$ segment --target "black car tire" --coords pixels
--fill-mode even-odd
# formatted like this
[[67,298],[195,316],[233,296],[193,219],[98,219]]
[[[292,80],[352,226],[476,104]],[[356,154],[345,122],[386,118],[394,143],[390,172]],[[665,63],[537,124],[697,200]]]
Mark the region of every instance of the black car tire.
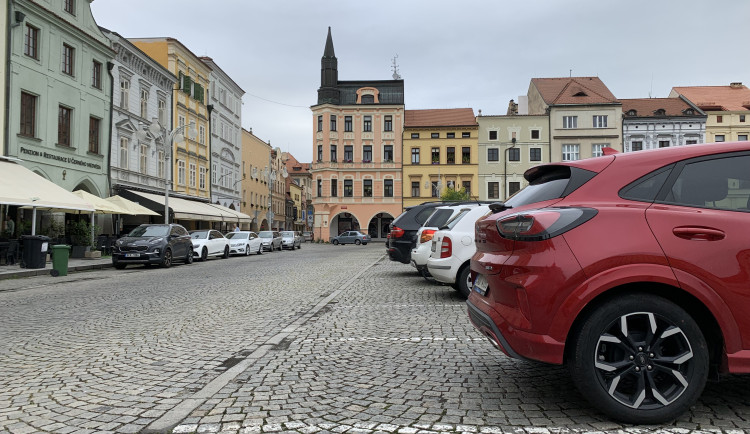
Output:
[[166,249],[164,252],[161,264],[160,264],[162,268],[170,268],[172,264],[172,260],[173,258],[171,249]]
[[468,298],[471,288],[469,281],[470,277],[470,268],[467,263],[460,271],[459,270],[454,287],[459,293],[463,298]]
[[362,245],[367,245],[367,243],[365,242],[363,242]]
[[361,241],[357,239],[357,240],[354,241],[355,246],[356,245],[360,245],[362,243]]
[[685,412],[696,402],[703,390],[708,376],[709,352],[704,336],[694,319],[681,307],[662,297],[643,293],[629,293],[601,304],[588,314],[573,334],[568,351],[569,368],[575,384],[592,405],[614,419],[631,424],[658,424],[673,420]]
[[339,241],[337,240],[333,240],[332,243],[334,245],[338,245],[339,243]]
[[247,245],[245,247],[245,256],[249,256],[250,254],[249,247],[251,246]]
[[257,255],[262,255],[263,253],[263,246],[264,245],[260,244],[257,252]]
[[221,257],[222,259],[226,259],[229,258],[229,250],[230,252],[229,246],[225,246],[224,252],[222,256]]
[[208,256],[207,248],[205,247],[203,247],[201,251],[200,260],[201,261],[206,261]]
[[186,263],[184,264],[192,264],[194,259],[193,255],[193,251],[191,247],[190,249],[189,249],[184,262]]

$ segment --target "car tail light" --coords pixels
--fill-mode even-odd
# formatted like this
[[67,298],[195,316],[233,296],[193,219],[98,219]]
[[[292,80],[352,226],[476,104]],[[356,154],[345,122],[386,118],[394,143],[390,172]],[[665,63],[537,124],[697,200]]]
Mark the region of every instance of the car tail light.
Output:
[[564,233],[584,223],[594,217],[598,211],[590,208],[547,208],[512,214],[496,221],[497,230],[503,238],[522,241],[539,241],[551,238]]
[[451,239],[447,236],[444,236],[442,240],[440,251],[440,258],[447,258],[452,256],[452,243]]
[[403,236],[405,232],[404,231],[404,230],[396,226],[394,226],[390,232],[391,238],[399,238]]
[[436,231],[437,230],[429,229],[425,229],[421,234],[420,239],[420,243],[424,243],[432,240],[433,236]]

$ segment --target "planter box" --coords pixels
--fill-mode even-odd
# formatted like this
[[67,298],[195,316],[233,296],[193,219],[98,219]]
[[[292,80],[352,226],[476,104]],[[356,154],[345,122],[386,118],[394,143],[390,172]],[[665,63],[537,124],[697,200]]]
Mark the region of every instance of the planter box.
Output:
[[76,245],[72,246],[71,251],[70,258],[84,258],[86,254],[90,249],[90,246],[74,246]]
[[102,252],[99,250],[90,250],[85,252],[85,258],[90,259],[100,259],[101,257]]

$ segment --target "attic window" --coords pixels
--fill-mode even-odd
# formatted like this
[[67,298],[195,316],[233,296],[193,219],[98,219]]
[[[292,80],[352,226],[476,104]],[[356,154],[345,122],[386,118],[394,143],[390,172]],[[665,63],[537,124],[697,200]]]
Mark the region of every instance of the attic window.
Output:
[[578,97],[584,97],[588,96],[585,92],[581,90],[574,94],[573,96]]
[[685,112],[686,115],[692,115],[694,114],[694,110],[692,109],[686,109]]
[[655,111],[655,115],[660,116],[664,116],[666,113],[665,109],[658,109]]
[[632,109],[627,112],[628,117],[629,116],[636,116],[637,112],[636,110]]
[[361,104],[374,104],[374,95],[362,95],[361,98]]

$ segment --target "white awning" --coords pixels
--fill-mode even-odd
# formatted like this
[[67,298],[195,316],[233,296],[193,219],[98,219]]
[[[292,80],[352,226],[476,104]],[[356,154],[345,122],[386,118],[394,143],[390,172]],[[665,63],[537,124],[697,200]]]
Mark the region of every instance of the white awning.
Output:
[[[170,195],[168,204],[173,213],[174,219],[185,220],[214,221],[220,222],[223,221],[236,221],[236,216],[218,209],[208,203],[195,201],[174,197]],[[164,206],[165,200],[164,195],[159,195],[137,191],[129,190],[130,193],[140,196],[150,201]]]
[[126,214],[135,215],[151,215],[156,216],[161,215],[135,202],[129,200],[117,195],[109,197],[106,200],[113,203],[126,211]]
[[0,204],[14,205],[42,209],[53,209],[68,212],[95,212],[94,207],[90,203],[30,170],[18,163],[7,159],[0,158]]
[[241,222],[250,224],[252,221],[252,217],[239,211],[234,210],[230,208],[217,204],[212,204],[210,205],[224,212],[234,216],[233,221]]

